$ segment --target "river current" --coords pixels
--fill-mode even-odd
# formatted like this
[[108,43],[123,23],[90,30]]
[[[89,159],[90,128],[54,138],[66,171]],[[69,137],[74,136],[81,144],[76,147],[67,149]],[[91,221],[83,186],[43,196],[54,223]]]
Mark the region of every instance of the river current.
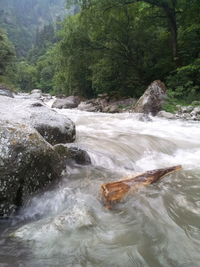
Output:
[[[24,208],[20,211],[18,216],[9,221],[0,221],[0,267],[9,266],[43,267],[47,266],[58,267],[70,266],[81,267],[158,267],[162,266],[187,267],[200,266],[200,123],[192,121],[169,120],[157,118],[144,118],[139,115],[126,113],[118,114],[88,113],[75,110],[59,110],[59,112],[65,114],[75,122],[77,131],[75,145],[87,151],[93,163],[89,166],[67,166],[62,180],[50,190],[31,199]],[[168,175],[157,183],[143,188],[131,195],[125,200],[115,206],[113,210],[107,210],[102,206],[100,192],[100,185],[106,182],[118,180],[130,174],[140,173],[148,170],[172,166],[180,164],[184,167],[181,171]]]

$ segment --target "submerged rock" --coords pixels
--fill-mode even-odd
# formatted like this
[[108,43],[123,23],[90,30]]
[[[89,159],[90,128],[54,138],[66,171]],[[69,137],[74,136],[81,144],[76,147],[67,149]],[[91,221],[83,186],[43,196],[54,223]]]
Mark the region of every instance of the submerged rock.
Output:
[[33,194],[41,190],[54,181],[59,178],[62,170],[60,163],[60,158],[51,145],[46,142],[38,132],[31,127],[27,125],[10,122],[11,121],[0,120],[0,216],[8,216],[20,206]]
[[66,145],[60,144],[58,144],[54,146],[55,151],[61,156],[62,160],[68,161],[71,160],[75,161],[78,164],[82,165],[86,165],[91,164],[91,160],[90,157],[87,152],[79,148],[75,147],[69,147]]
[[14,232],[11,236],[17,238],[24,240],[32,240],[41,242],[43,241],[48,243],[53,241],[52,239],[60,242],[61,235],[66,236],[81,229],[88,227],[93,227],[96,223],[92,213],[87,207],[80,203],[79,206],[75,206],[63,211],[62,213],[56,216],[49,218],[42,219],[36,222],[33,222],[23,226]]
[[163,102],[166,98],[166,89],[165,84],[158,80],[156,81],[155,81],[149,86],[145,92],[140,98],[137,102],[134,108],[134,112],[141,113],[146,113],[146,114],[150,113],[155,116],[161,109]]
[[73,142],[75,139],[75,126],[73,122],[68,118],[64,115],[60,114],[44,105],[40,100],[22,99],[13,99],[1,96],[0,97],[0,118],[2,119],[29,125],[36,129],[50,144],[54,145],[58,143],[62,143]]
[[52,108],[65,109],[69,109],[78,107],[78,105],[79,105],[81,101],[80,97],[76,96],[70,96],[66,98],[64,98],[56,99],[52,106]]

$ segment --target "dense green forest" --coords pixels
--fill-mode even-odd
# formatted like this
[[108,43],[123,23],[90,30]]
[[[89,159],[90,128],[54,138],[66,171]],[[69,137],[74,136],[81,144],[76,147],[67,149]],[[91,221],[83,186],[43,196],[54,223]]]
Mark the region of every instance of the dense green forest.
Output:
[[[20,49],[18,46],[20,38],[15,42],[14,38],[10,38],[17,49],[17,61],[14,55],[14,49],[3,31],[0,32],[0,49],[1,75],[12,77],[11,82],[17,87],[27,92],[36,87],[40,88],[47,92],[61,93],[66,95],[77,94],[88,97],[93,97],[100,93],[116,93],[121,96],[132,96],[137,97],[141,95],[148,84],[157,79],[163,80],[167,85],[171,98],[186,101],[199,100],[200,94],[200,9],[199,0],[75,0],[67,1],[68,9],[78,5],[75,14],[68,16],[61,22],[62,16],[56,19],[46,19],[47,23],[39,24],[31,21],[31,25],[35,27],[34,43],[31,47],[28,41],[20,42]],[[45,19],[44,10],[49,10],[50,5],[44,4],[49,1],[55,4],[62,1],[42,0],[41,8],[41,18]],[[27,40],[23,34],[24,27],[18,26],[17,31]],[[13,63],[17,65],[15,74],[11,76]],[[10,37],[8,27],[1,23],[2,27],[6,29]],[[9,7],[14,7],[14,1],[10,1]],[[6,24],[9,24],[10,17],[8,16]],[[33,10],[40,7],[36,5]],[[22,53],[21,50],[29,52]]]

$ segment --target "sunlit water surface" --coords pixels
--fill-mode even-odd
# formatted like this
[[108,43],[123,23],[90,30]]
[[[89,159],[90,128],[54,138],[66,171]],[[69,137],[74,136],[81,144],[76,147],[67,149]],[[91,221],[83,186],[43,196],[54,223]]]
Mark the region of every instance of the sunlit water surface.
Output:
[[[0,221],[0,266],[83,266],[114,267],[123,266],[150,267],[169,266],[179,267],[200,266],[200,122],[174,121],[154,118],[150,121],[146,120],[141,120],[141,116],[132,114],[109,114],[81,112],[76,110],[59,110],[76,122],[77,132],[76,145],[88,151],[92,160],[92,166],[82,166],[66,167],[67,174],[59,184],[50,191],[35,197],[21,210],[18,217],[9,221]],[[102,183],[119,179],[129,174],[139,173],[147,170],[170,166],[179,164],[183,165],[183,170],[168,176],[156,184],[145,187],[119,204],[111,211],[107,210],[102,206],[99,188]]]

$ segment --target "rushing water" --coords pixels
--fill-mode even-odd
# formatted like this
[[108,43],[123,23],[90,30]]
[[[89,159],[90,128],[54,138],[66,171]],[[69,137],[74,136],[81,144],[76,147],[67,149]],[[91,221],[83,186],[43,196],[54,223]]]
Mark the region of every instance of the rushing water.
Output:
[[[176,121],[154,118],[150,120],[141,120],[140,116],[132,114],[114,114],[90,113],[73,110],[62,110],[58,111],[65,114],[75,122],[77,127],[77,134],[76,145],[88,151],[92,160],[92,166],[75,166],[66,168],[67,173],[63,180],[52,190],[34,198],[22,209],[18,217],[8,222],[0,222],[0,266],[48,266],[121,267],[144,267],[149,266],[153,267],[166,266],[183,267],[200,266],[200,123],[196,122]],[[148,170],[175,165],[183,165],[183,170],[167,176],[156,184],[143,188],[118,205],[111,211],[105,209],[102,205],[99,190],[102,183],[119,179],[129,174],[138,173]]]

